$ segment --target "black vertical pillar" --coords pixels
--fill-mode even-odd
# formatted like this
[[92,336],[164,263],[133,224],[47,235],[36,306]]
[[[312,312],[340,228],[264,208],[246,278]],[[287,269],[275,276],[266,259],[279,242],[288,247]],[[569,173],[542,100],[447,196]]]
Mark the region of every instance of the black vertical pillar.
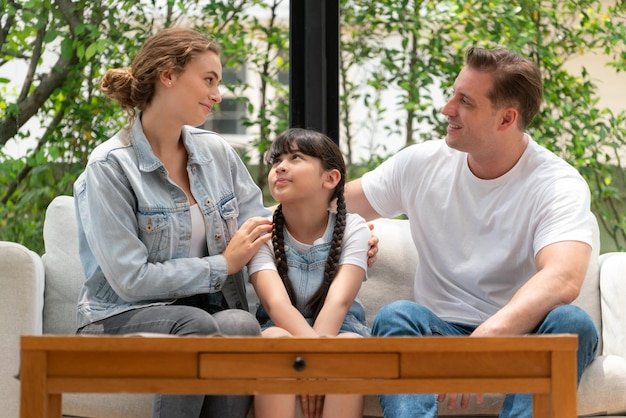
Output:
[[339,144],[339,0],[290,0],[290,126],[315,129],[324,133]]

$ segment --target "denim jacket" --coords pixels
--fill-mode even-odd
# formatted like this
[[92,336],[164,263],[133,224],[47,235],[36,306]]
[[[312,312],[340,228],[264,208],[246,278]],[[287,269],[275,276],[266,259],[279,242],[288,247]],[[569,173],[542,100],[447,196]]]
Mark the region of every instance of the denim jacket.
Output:
[[221,291],[230,308],[248,309],[243,272],[228,276],[226,260],[221,254],[241,224],[252,216],[270,216],[270,212],[263,206],[261,192],[252,179],[246,167],[231,146],[215,133],[189,127],[184,127],[182,138],[188,154],[187,169],[193,195],[201,209],[206,227],[208,257],[189,257],[191,232],[190,204],[183,190],[170,180],[162,163],[154,154],[143,132],[140,118],[136,118],[131,131],[123,130],[94,150],[84,171],[74,184],[75,207],[77,216],[80,259],[85,273],[85,281],[78,300],[78,327],[131,309],[168,303],[191,295]]

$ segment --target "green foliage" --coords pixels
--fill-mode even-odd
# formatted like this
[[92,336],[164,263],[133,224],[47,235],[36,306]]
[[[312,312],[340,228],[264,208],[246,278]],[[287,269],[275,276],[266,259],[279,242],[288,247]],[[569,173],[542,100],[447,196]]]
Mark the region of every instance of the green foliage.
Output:
[[[561,156],[579,170],[589,183],[592,194],[592,208],[610,237],[614,248],[623,249],[626,244],[625,222],[626,214],[620,193],[613,179],[620,176],[618,184],[623,185],[624,172],[620,158],[626,136],[625,113],[615,114],[598,106],[596,87],[585,69],[579,74],[573,74],[566,69],[567,59],[580,55],[601,54],[609,59],[609,65],[619,71],[626,69],[626,4],[619,2],[609,6],[595,0],[569,1],[534,1],[486,2],[478,0],[415,1],[381,0],[373,2],[362,0],[347,0],[342,3],[351,13],[346,14],[348,31],[367,20],[372,27],[370,41],[373,47],[353,58],[355,66],[375,62],[365,89],[351,93],[351,97],[376,97],[376,106],[368,107],[374,111],[392,113],[391,122],[384,127],[390,135],[405,134],[405,145],[445,135],[444,120],[438,113],[442,103],[437,103],[434,93],[442,90],[446,96],[462,64],[464,51],[470,46],[504,46],[534,59],[541,68],[544,80],[544,105],[528,131],[534,139]],[[377,93],[391,88],[396,96],[396,106],[391,109],[379,108]],[[346,89],[357,88],[355,83],[343,83]]]
[[[586,70],[576,75],[566,69],[569,57],[598,54],[608,58],[608,65],[618,73],[626,70],[626,5],[622,0],[611,3],[588,0],[570,1],[388,0],[341,0],[341,144],[349,164],[351,179],[376,166],[396,150],[376,143],[377,131],[389,137],[401,137],[405,145],[443,136],[445,123],[439,111],[463,62],[463,53],[469,45],[489,46],[503,45],[533,58],[544,74],[545,104],[530,129],[531,136],[573,164],[590,183],[595,211],[615,249],[626,246],[626,211],[621,192],[626,184],[620,157],[626,135],[626,115],[601,108],[596,96],[597,89]],[[250,77],[226,83],[224,93],[243,101],[247,110],[244,120],[255,152],[242,156],[249,162],[259,186],[264,186],[267,173],[261,158],[272,139],[288,126],[288,92],[278,76],[289,69],[288,23],[276,10],[290,0],[95,0],[30,0],[26,1],[0,0],[3,13],[0,17],[0,148],[13,141],[30,148],[25,156],[16,159],[0,151],[0,239],[20,242],[41,253],[41,231],[45,208],[54,195],[71,194],[71,186],[93,148],[113,134],[128,121],[120,108],[99,93],[98,83],[107,68],[128,66],[137,49],[150,34],[164,26],[191,25],[212,35],[221,44],[225,67],[243,68]],[[356,161],[354,146],[357,140],[368,148],[369,156],[365,161]]]
[[[0,67],[10,64],[25,68],[0,79],[0,148],[10,141],[30,144],[27,154],[17,160],[0,152],[0,197],[2,204],[0,208],[0,239],[20,242],[39,252],[43,251],[41,233],[45,207],[55,195],[72,193],[71,185],[86,164],[86,159],[93,148],[111,136],[127,122],[126,116],[117,105],[99,93],[99,82],[106,69],[127,66],[145,39],[158,29],[174,25],[193,26],[210,34],[219,41],[228,60],[225,65],[245,66],[260,79],[262,98],[248,102],[249,113],[244,122],[251,127],[259,127],[255,142],[260,155],[268,145],[273,135],[287,127],[287,89],[276,81],[276,71],[288,70],[287,25],[277,19],[276,9],[284,0],[276,0],[271,3],[255,0],[168,0],[164,2],[125,0],[76,1],[66,0],[31,0],[19,3],[9,0],[0,0],[3,12],[0,22],[0,45]],[[256,94],[244,82],[225,87],[244,101]],[[35,135],[29,126],[45,127],[43,133]],[[257,178],[264,179],[267,175],[262,169]],[[250,8],[257,8],[256,13],[250,13]]]
[[[10,77],[14,90],[4,89],[0,101],[0,145],[6,145],[9,140],[31,144],[26,155],[16,160],[4,154],[0,155],[1,177],[0,239],[17,241],[38,252],[42,252],[42,223],[47,205],[55,195],[72,193],[72,184],[84,166],[89,152],[121,127],[127,120],[118,107],[99,94],[98,83],[105,70],[114,66],[129,66],[129,58],[150,32],[151,24],[133,0],[88,1],[74,2],[67,0],[33,0],[17,4],[8,0],[2,7],[10,12],[0,20],[1,25],[7,36],[0,39],[0,66],[9,63],[22,70],[14,70]],[[33,127],[42,127],[40,137],[33,134]]]
[[[257,79],[247,83],[240,82],[226,86],[235,97],[239,97],[247,103],[248,112],[242,121],[252,132],[251,144],[257,152],[257,161],[251,163],[259,166],[255,178],[258,185],[264,189],[267,177],[267,173],[263,159],[263,154],[268,148],[274,137],[288,127],[288,89],[278,79],[279,72],[288,71],[288,45],[289,35],[287,23],[278,17],[278,6],[289,0],[252,1],[246,2],[242,1],[233,6],[232,1],[209,1],[205,7],[205,13],[220,16],[228,15],[227,24],[212,32],[214,37],[219,40],[227,66],[243,67]],[[251,7],[256,7],[256,14],[244,12]],[[250,84],[258,86],[256,90],[251,89]]]
[[[544,106],[529,130],[535,139],[558,154],[580,171],[589,183],[592,193],[592,207],[604,229],[611,232],[614,246],[622,250],[626,244],[625,231],[621,225],[626,214],[618,203],[621,199],[616,190],[610,188],[609,173],[623,173],[618,151],[624,144],[626,133],[625,114],[614,115],[610,110],[599,108],[596,93],[596,88],[585,68],[580,74],[572,74],[566,70],[567,59],[582,54],[591,55],[599,51],[612,59],[611,64],[619,69],[619,57],[626,49],[625,24],[626,8],[623,4],[605,10],[600,2],[590,0],[574,2],[521,2],[504,3],[497,14],[492,14],[488,20],[498,28],[515,28],[515,30],[499,30],[496,35],[493,28],[480,24],[476,16],[483,15],[489,11],[482,2],[474,2],[471,13],[467,12],[467,20],[473,22],[475,34],[469,40],[475,43],[481,40],[489,44],[502,44],[534,58],[542,70],[544,81]],[[621,60],[621,69],[626,62]],[[617,166],[619,170],[614,170],[611,166]]]

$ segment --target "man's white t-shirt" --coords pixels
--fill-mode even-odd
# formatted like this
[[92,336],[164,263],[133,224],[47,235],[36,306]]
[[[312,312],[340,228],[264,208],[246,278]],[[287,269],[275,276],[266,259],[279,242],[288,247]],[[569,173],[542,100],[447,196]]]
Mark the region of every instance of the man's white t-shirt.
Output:
[[412,236],[420,257],[414,283],[414,299],[446,321],[472,325],[479,325],[506,304],[520,287],[536,273],[535,256],[543,247],[561,241],[573,240],[592,244],[592,233],[590,227],[590,192],[587,184],[577,171],[564,161],[529,138],[527,149],[513,168],[501,177],[491,180],[478,179],[469,169],[466,153],[449,148],[444,140],[429,141],[405,148],[375,169],[362,177],[363,190],[370,204],[382,217],[393,217],[404,214],[409,218]]

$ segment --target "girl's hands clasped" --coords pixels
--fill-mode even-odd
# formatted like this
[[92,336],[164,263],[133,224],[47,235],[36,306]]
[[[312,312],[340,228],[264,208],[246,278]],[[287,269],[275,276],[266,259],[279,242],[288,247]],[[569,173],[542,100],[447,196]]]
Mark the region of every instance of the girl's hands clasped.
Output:
[[324,400],[324,395],[300,395],[300,398],[303,415],[307,418],[320,418],[322,415]]
[[229,275],[240,271],[251,259],[262,245],[272,237],[272,223],[270,219],[262,217],[252,217],[244,222],[232,238],[227,247],[222,254],[225,258],[227,262],[227,272]]
[[[460,408],[466,408],[469,406],[470,398],[470,394],[461,394],[451,393],[447,394],[443,393],[444,394],[438,394],[437,398],[437,402],[441,403],[445,401],[447,396],[447,409],[452,410],[456,408],[458,398],[461,397]],[[475,400],[477,405],[482,404],[484,398],[484,394],[475,394]]]

